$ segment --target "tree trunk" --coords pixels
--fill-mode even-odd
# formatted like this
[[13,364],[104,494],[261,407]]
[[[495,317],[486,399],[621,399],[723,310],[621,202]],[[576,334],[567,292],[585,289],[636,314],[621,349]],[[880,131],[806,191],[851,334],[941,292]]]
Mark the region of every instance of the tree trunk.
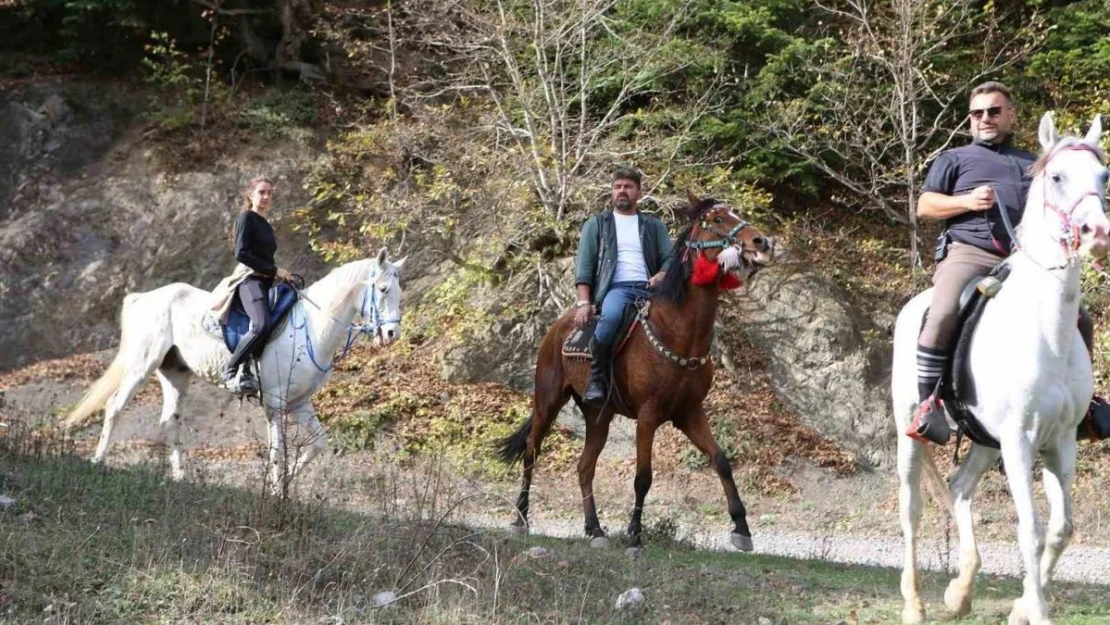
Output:
[[300,69],[303,44],[308,40],[312,16],[311,0],[276,0],[276,6],[278,17],[282,27],[282,37],[275,51],[275,60],[278,68]]

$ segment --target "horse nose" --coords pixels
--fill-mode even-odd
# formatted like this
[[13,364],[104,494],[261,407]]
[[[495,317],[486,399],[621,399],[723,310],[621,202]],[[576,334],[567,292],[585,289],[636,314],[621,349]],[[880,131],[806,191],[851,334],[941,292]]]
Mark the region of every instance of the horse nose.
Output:
[[767,238],[762,236],[752,238],[752,242],[753,246],[755,246],[757,250],[761,252],[765,252],[769,251],[770,247],[770,243]]

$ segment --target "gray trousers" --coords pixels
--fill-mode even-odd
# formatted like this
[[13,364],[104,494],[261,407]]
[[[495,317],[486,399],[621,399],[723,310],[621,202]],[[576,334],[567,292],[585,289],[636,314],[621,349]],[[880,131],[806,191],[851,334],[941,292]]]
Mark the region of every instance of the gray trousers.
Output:
[[[969,244],[956,241],[949,244],[947,255],[939,264],[933,278],[934,290],[928,314],[918,342],[919,346],[939,351],[946,351],[949,347],[957,326],[959,298],[964,288],[973,278],[987,275],[1004,258]],[[1081,306],[1078,321],[1080,331],[1089,350],[1091,349],[1093,337],[1093,323],[1087,312]]]

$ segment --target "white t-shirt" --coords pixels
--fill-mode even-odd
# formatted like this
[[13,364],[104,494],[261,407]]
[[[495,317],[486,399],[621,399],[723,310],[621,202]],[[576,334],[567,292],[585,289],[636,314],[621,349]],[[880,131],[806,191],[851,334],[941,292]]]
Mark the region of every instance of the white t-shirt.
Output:
[[617,260],[613,282],[648,281],[647,269],[645,265],[643,250],[639,234],[639,214],[624,215],[614,212],[616,236],[617,240]]

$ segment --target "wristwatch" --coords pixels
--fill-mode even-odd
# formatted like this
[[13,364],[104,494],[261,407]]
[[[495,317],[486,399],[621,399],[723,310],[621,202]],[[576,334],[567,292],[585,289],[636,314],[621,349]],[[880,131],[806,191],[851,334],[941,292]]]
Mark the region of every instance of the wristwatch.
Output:
[[574,308],[579,308],[590,304],[590,301],[586,300],[579,300],[574,304]]

